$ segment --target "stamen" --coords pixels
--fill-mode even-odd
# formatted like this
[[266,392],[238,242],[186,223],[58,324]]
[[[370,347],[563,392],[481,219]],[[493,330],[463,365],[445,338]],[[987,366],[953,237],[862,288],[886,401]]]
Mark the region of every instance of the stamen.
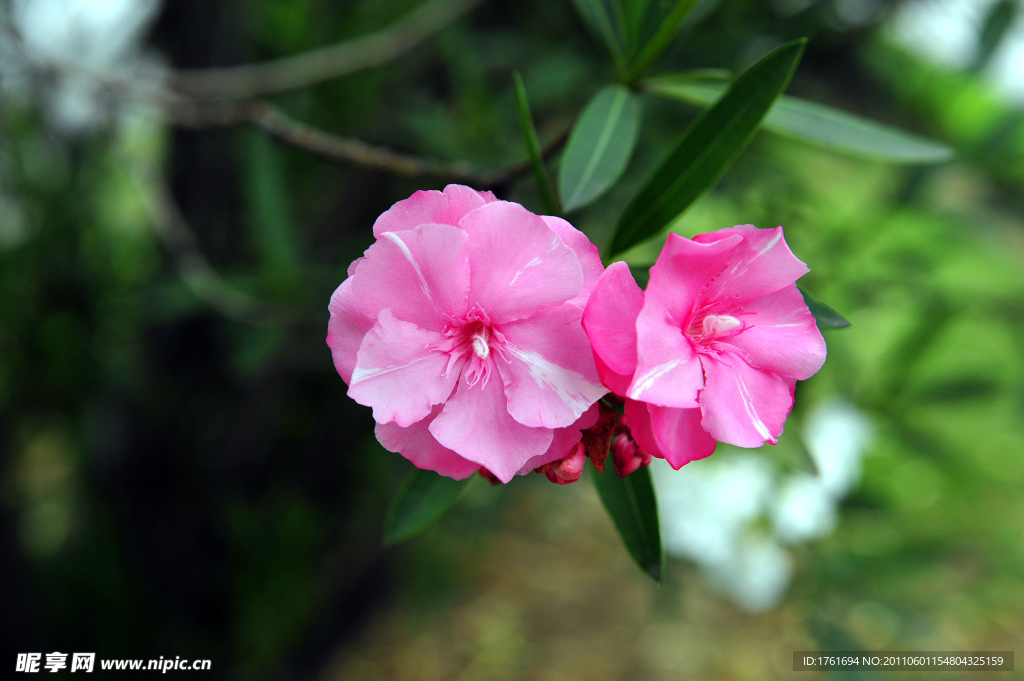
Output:
[[472,336],[472,345],[475,355],[481,359],[486,359],[490,353],[490,344],[489,346],[490,335],[488,327],[483,327]]
[[740,326],[742,322],[736,318],[728,315],[708,315],[703,319],[702,328],[704,337],[709,338],[726,333]]

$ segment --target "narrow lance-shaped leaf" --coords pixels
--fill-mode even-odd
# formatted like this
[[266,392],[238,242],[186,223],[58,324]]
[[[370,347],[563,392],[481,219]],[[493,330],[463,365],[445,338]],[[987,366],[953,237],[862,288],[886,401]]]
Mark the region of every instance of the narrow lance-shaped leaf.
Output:
[[624,47],[622,27],[620,20],[621,13],[615,5],[619,0],[572,0],[578,12],[591,31],[605,43],[618,66],[624,63]]
[[698,4],[700,0],[676,0],[666,15],[662,18],[654,34],[646,44],[638,47],[638,57],[631,63],[627,78],[629,82],[633,82],[644,75],[647,71],[669,46],[690,14]]
[[598,473],[596,469],[591,470],[598,494],[631,556],[644,571],[657,581],[661,581],[665,566],[665,553],[661,538],[655,494],[649,469],[644,467],[623,478],[616,473],[613,466],[606,466],[603,473]]
[[597,93],[584,110],[573,129],[561,162],[558,185],[564,211],[571,211],[592,202],[612,186],[625,170],[634,148],[639,130],[641,113],[638,97],[622,86],[608,86]]
[[547,212],[553,215],[558,215],[562,213],[558,198],[546,169],[543,157],[534,125],[523,81],[519,73],[515,72],[513,76],[516,94],[520,124],[523,132],[536,186]]
[[388,546],[408,540],[421,532],[439,519],[453,506],[465,489],[470,480],[454,480],[431,471],[414,469],[403,481],[391,502],[385,517],[384,544]]
[[738,78],[715,104],[707,110],[689,127],[681,140],[628,205],[618,223],[609,255],[615,255],[657,234],[716,183],[752,138],[765,115],[787,85],[803,53],[806,41],[802,39],[785,44],[759,61]]
[[[641,40],[644,27],[649,14],[649,6],[653,0],[616,0],[620,6],[622,15],[624,19],[624,39],[626,56],[632,59]],[[655,4],[671,0],[654,0]]]
[[819,300],[802,288],[797,287],[820,328],[845,328],[851,326],[851,323],[833,309]]
[[985,19],[978,37],[976,54],[970,69],[976,72],[980,72],[988,65],[1008,34],[1020,11],[1019,0],[1000,0],[991,7]]
[[[763,120],[762,127],[774,133],[798,139],[835,151],[853,156],[899,163],[934,163],[949,160],[954,154],[948,146],[826,106],[789,96],[781,96]],[[728,87],[721,83],[696,83],[674,76],[661,76],[644,83],[652,93],[695,104],[705,105],[715,101]]]

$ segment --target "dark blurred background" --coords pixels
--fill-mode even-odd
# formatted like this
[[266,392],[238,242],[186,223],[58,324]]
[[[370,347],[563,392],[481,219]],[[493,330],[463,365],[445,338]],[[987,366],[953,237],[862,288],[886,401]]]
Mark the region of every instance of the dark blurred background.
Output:
[[[807,35],[811,42],[789,92],[943,141],[957,150],[957,160],[939,166],[904,167],[846,158],[762,132],[718,186],[673,227],[687,235],[743,223],[784,227],[793,251],[811,266],[807,286],[852,321],[851,329],[826,332],[830,358],[824,370],[799,390],[791,432],[811,405],[839,396],[868,415],[875,430],[860,486],[844,503],[833,535],[794,549],[795,572],[785,600],[768,612],[749,614],[711,589],[691,564],[674,560],[667,584],[657,587],[631,565],[587,480],[561,489],[530,475],[501,489],[478,482],[449,517],[412,543],[385,551],[380,544],[384,510],[408,463],[375,443],[370,412],[348,399],[325,344],[328,298],[370,241],[374,217],[415,190],[444,186],[431,178],[405,178],[319,158],[245,125],[197,129],[169,126],[148,107],[125,107],[114,121],[70,132],[56,124],[43,88],[65,87],[49,72],[8,98],[0,114],[0,644],[4,667],[20,652],[91,651],[105,658],[211,658],[213,679],[788,679],[793,649],[1010,650],[1024,637],[1024,305],[1024,119],[1012,85],[1023,79],[1024,31],[1012,2],[994,19],[994,3],[843,0],[732,0],[706,4],[656,70],[713,67],[739,71],[785,40]],[[600,44],[589,35],[568,0],[491,1],[386,65],[278,96],[274,101],[295,117],[326,130],[422,156],[494,168],[525,159],[510,73],[522,71],[541,138],[555,137],[614,73]],[[278,58],[383,28],[418,4],[403,0],[173,0],[156,13],[143,52],[166,67],[201,68]],[[698,110],[646,96],[641,141],[622,184],[571,220],[602,247],[624,203]],[[165,183],[195,239],[191,252],[175,252],[154,225],[154,187]],[[527,176],[497,190],[539,213],[538,196]],[[959,44],[963,57],[937,61],[920,43]],[[654,262],[661,240],[628,256],[637,266]],[[944,19],[955,36],[912,37]],[[189,270],[193,251],[213,268]]]

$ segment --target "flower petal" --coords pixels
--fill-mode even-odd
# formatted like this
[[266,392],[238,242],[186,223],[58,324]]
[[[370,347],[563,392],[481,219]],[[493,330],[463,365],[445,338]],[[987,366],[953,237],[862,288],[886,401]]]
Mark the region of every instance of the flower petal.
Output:
[[390,310],[380,312],[377,323],[365,336],[360,347],[347,394],[360,404],[373,408],[374,419],[379,423],[396,422],[399,426],[407,427],[427,416],[434,405],[443,402],[452,392],[462,368],[457,364],[446,374],[450,357],[445,353],[430,349],[432,345],[445,341],[443,334],[422,329],[411,323],[395,319]]
[[775,444],[793,404],[793,394],[787,382],[776,375],[751,367],[738,356],[728,351],[712,356],[700,356],[706,377],[705,386],[700,395],[703,427],[718,441],[742,447],[758,447],[767,442]]
[[740,333],[721,342],[735,347],[741,356],[752,366],[763,370],[804,380],[815,374],[822,366],[826,357],[826,347],[825,342],[801,294],[794,284],[743,304],[740,318],[746,328]]
[[697,355],[689,339],[672,318],[671,314],[656,301],[648,297],[636,321],[638,360],[637,367],[627,394],[629,398],[668,407],[692,408],[697,406],[697,396],[704,378]]
[[397,232],[412,229],[425,224],[443,224],[456,226],[466,213],[496,200],[491,192],[478,192],[466,186],[453,184],[446,187],[443,192],[435,190],[415,192],[412,196],[396,203],[376,220],[373,229],[373,235],[378,238],[386,231]]
[[623,417],[619,424],[628,428],[631,436],[638,446],[652,456],[664,459],[665,455],[654,436],[649,409],[650,405],[641,401],[633,400],[626,398]]
[[752,299],[772,293],[792,284],[810,269],[791,252],[784,238],[782,227],[771,229],[759,229],[752,225],[740,225],[735,227],[693,237],[695,242],[709,245],[739,235],[744,239],[730,254],[728,270],[712,284],[702,298],[706,301],[714,299],[721,300],[730,299],[735,302]]
[[485,467],[505,484],[531,459],[546,452],[553,441],[553,430],[544,428],[530,428],[519,423],[509,415],[501,380],[493,372],[488,380],[482,380],[471,386],[462,378],[455,394],[448,399],[441,413],[431,424],[429,429],[439,443],[460,455]]
[[434,471],[442,475],[458,480],[468,478],[481,468],[478,464],[467,460],[438,443],[429,430],[429,425],[440,412],[443,406],[439,405],[434,407],[430,415],[406,428],[401,427],[395,423],[377,424],[375,431],[378,440],[385,449],[400,454],[413,463],[417,468]]
[[532,458],[520,469],[519,474],[526,474],[545,464],[560,460],[569,454],[582,438],[582,432],[596,424],[599,416],[599,406],[595,403],[574,423],[570,426],[554,430],[552,443],[544,454]]
[[687,239],[671,232],[657,261],[650,271],[650,278],[644,300],[657,302],[669,312],[674,323],[684,330],[689,323],[691,314],[698,304],[707,298],[707,289],[727,270],[732,252],[742,241],[742,235],[733,235],[708,243]]
[[637,366],[637,337],[636,320],[643,306],[644,294],[633,278],[626,263],[621,261],[612,264],[601,277],[586,306],[583,322],[595,354],[612,373],[631,377]]
[[589,298],[605,270],[596,246],[592,244],[588,238],[564,219],[552,216],[541,216],[547,225],[557,234],[564,244],[570,247],[576,254],[583,272],[583,287],[579,295],[568,301],[582,308],[586,305]]
[[518,422],[531,427],[557,428],[569,426],[607,392],[598,375],[588,339],[581,322],[582,310],[572,303],[544,310],[528,318],[501,325],[505,341],[502,347],[509,363],[497,359],[496,364],[504,383],[509,412]]
[[542,219],[517,204],[497,200],[464,216],[459,226],[468,232],[467,250],[470,266],[470,306],[475,305],[486,312],[492,322],[500,323],[527,317],[543,308],[561,304],[579,295],[582,289],[583,273],[577,256]]
[[680,409],[648,405],[652,433],[666,459],[673,468],[677,470],[687,463],[710,456],[715,450],[717,444],[715,440],[701,425],[702,416],[700,408]]
[[330,317],[326,342],[331,350],[335,368],[346,383],[350,382],[353,369],[356,364],[357,354],[363,338],[376,322],[373,318],[363,313],[352,293],[352,278],[348,277],[334,292],[329,305]]
[[448,225],[430,224],[400,232],[383,232],[377,242],[368,249],[353,277],[353,292],[365,313],[374,316],[382,309],[389,308],[397,319],[414,323],[421,328],[442,331],[449,318],[464,313],[469,286],[469,267],[465,249],[467,236],[461,229]]
[[602,382],[606,388],[617,395],[624,397],[628,391],[629,386],[632,380],[632,376],[620,374],[611,370],[602,360],[599,356],[595,355],[594,357],[597,370]]

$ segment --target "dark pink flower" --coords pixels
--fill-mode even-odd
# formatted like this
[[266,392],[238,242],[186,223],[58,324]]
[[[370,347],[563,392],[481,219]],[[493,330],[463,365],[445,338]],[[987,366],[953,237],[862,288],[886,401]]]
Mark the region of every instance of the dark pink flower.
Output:
[[583,308],[603,270],[596,248],[566,221],[532,214],[523,207],[462,186],[450,185],[443,191],[418,192],[381,215],[372,228],[377,241],[349,269],[349,276],[332,295],[327,343],[352,399],[373,409],[377,437],[385,448],[398,452],[418,466],[456,479],[467,478],[483,466],[505,483],[517,474],[566,457],[597,418],[595,403],[604,393],[581,321]]
[[776,442],[793,404],[795,383],[816,373],[826,358],[825,342],[794,282],[809,269],[789,251],[781,229],[761,229],[744,225],[687,239],[672,233],[651,272],[647,292],[640,291],[625,263],[615,263],[604,273],[586,307],[584,322],[603,382],[615,393],[626,398],[625,416],[637,445],[646,452],[665,459],[675,468],[713,453],[717,441],[748,448]]
[[651,461],[651,455],[639,446],[633,437],[625,416],[622,416],[616,427],[616,433],[611,444],[611,452],[615,469],[619,477],[626,477],[640,468],[649,465]]

